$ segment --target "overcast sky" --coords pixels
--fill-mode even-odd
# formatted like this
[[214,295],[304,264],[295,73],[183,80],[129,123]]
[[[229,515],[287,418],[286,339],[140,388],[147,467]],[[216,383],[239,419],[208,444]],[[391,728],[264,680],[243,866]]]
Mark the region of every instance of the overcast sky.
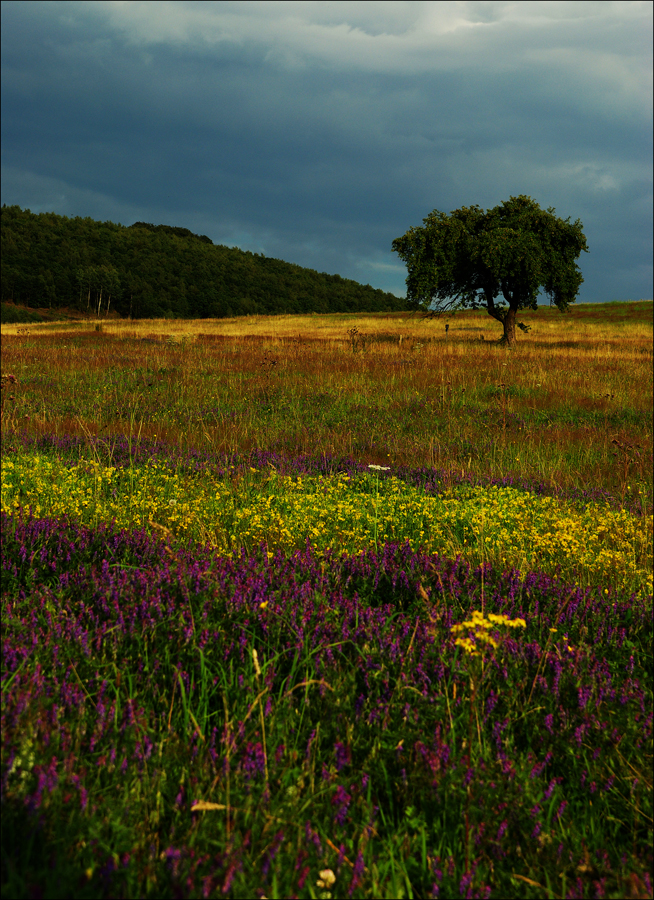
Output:
[[37,2],[2,2],[2,202],[32,209],[130,224],[139,220],[187,227],[220,243],[251,250],[404,294],[406,269],[391,249],[391,242],[430,213],[476,204],[487,209],[517,194],[527,194],[562,217],[582,220],[590,251],[579,259],[584,278],[580,301],[652,298],[652,2],[263,2]]

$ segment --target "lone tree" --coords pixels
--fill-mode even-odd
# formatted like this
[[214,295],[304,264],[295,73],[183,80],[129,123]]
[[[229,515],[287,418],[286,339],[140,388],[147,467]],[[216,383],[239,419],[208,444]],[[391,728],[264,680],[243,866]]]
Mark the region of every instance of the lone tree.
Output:
[[516,324],[526,330],[526,326],[516,322],[518,312],[523,309],[537,309],[537,298],[541,287],[562,313],[574,302],[583,279],[576,262],[582,250],[588,252],[581,222],[556,217],[554,207],[543,211],[531,197],[519,195],[485,212],[479,206],[463,207],[448,214],[435,210],[425,219],[423,227],[412,227],[402,236],[393,241],[392,248],[407,265],[407,299],[417,307],[435,315],[464,308],[475,309],[486,308],[490,316],[502,323],[504,331],[500,343],[514,347]]

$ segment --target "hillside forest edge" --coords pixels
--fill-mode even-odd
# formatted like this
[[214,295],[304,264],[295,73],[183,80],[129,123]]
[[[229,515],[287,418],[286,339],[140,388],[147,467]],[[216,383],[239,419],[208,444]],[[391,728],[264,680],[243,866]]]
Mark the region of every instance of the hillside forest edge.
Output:
[[130,226],[77,217],[71,218],[48,212],[36,214],[19,206],[1,206],[2,267],[1,293],[3,304],[8,301],[30,307],[71,308],[100,317],[115,312],[126,318],[218,318],[257,314],[293,314],[343,312],[389,312],[407,309],[407,300],[334,274],[327,274],[259,254],[212,243],[210,237],[198,235],[185,228],[137,222]]

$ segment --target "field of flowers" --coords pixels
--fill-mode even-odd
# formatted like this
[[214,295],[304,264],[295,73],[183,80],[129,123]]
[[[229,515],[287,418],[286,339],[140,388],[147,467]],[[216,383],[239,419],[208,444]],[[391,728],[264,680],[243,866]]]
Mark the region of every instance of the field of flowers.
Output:
[[320,332],[344,317],[246,324],[197,323],[198,331],[165,338],[165,325],[22,329],[2,334],[2,897],[652,897],[652,304],[621,306],[622,320],[578,310],[576,346],[546,312],[533,314],[532,334],[513,354],[471,337],[486,320],[463,316],[444,339],[407,317],[337,322],[343,337]]

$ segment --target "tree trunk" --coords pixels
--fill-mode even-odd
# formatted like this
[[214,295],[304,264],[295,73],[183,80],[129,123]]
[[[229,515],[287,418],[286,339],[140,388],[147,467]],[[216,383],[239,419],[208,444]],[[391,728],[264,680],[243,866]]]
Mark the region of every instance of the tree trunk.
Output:
[[516,327],[517,309],[510,306],[507,311],[502,321],[504,332],[503,336],[500,341],[501,344],[510,348],[514,348],[516,344]]
[[516,321],[519,304],[512,302],[513,298],[507,297],[505,291],[505,298],[509,304],[508,308],[495,306],[494,297],[491,292],[487,292],[485,297],[486,307],[490,316],[502,324],[503,328],[503,335],[498,344],[511,348],[515,347],[516,341]]

